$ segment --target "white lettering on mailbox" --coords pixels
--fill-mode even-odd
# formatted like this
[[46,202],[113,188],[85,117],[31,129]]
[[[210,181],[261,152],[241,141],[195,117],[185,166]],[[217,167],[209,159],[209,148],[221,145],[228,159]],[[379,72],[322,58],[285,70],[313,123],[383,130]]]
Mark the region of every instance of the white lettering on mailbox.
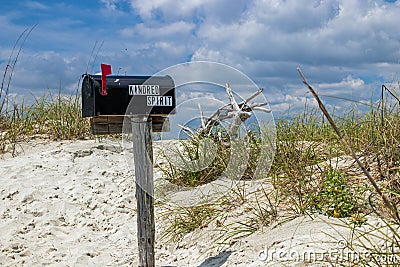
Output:
[[147,96],[147,106],[172,106],[172,96]]
[[159,85],[129,85],[129,95],[160,95],[160,92]]

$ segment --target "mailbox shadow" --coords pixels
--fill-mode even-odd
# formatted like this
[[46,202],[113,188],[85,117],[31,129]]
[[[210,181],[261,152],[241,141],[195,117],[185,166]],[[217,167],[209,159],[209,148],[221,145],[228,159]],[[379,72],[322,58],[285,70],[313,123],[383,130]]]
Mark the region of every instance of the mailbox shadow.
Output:
[[223,251],[218,254],[218,255],[208,258],[201,263],[198,267],[218,267],[222,266],[233,252],[234,251]]
[[[218,255],[208,258],[205,260],[199,265],[196,267],[219,267],[223,265],[234,251],[223,251],[218,254]],[[161,267],[179,267],[177,266],[164,266],[164,265]]]

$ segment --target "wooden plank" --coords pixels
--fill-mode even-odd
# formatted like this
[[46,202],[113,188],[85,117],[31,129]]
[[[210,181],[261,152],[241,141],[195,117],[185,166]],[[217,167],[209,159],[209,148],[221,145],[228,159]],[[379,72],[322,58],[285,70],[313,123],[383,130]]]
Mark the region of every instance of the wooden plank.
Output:
[[138,239],[139,257],[139,267],[155,267],[155,262],[154,249],[155,235],[154,208],[153,167],[152,134],[151,136],[152,122],[151,117],[141,116],[131,118],[132,133],[133,131],[133,148],[135,168],[136,191],[137,207],[137,223],[138,231],[137,235]]
[[[95,116],[97,117],[92,117],[90,122],[91,124],[91,129],[93,134],[97,135],[114,134],[118,134],[122,133],[123,124],[124,116]],[[152,126],[152,132],[166,132],[170,131],[170,126],[168,117],[164,116],[151,116],[153,121]]]
[[158,117],[152,117],[153,122],[152,123],[152,128],[153,132],[169,132],[170,130],[170,125],[169,118],[167,117],[162,117],[156,116]]

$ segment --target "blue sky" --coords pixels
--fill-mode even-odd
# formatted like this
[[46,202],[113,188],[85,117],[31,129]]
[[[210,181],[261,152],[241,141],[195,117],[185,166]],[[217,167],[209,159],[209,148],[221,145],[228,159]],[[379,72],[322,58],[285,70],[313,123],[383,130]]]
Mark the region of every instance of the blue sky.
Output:
[[[227,64],[245,73],[261,87],[265,87],[265,94],[275,114],[287,114],[288,110],[301,109],[310,96],[295,70],[299,65],[311,83],[316,86],[321,94],[369,101],[372,95],[378,96],[381,83],[397,82],[400,56],[400,1],[375,0],[255,0],[251,1],[237,0],[194,0],[188,1],[164,0],[36,1],[2,1],[0,16],[0,73],[3,73],[14,43],[23,30],[37,24],[25,43],[14,73],[11,88],[13,94],[26,96],[43,94],[49,90],[61,90],[66,93],[75,93],[80,75],[86,71],[89,62],[89,72],[97,72],[101,62],[112,64],[114,72],[133,74],[152,74],[172,65],[195,60],[208,60]],[[340,110],[352,103],[325,97],[326,102]],[[89,57],[96,42],[100,49],[96,59]]]

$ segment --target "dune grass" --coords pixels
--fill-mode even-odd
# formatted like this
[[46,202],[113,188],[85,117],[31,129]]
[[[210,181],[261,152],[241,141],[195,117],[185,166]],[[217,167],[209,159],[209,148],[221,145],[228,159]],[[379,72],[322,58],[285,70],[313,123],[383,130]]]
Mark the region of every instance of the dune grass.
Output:
[[71,140],[89,138],[91,137],[89,121],[81,117],[81,105],[79,95],[63,95],[59,94],[55,95],[49,94],[40,98],[36,98],[33,104],[27,105],[23,103],[19,104],[13,104],[12,107],[4,110],[0,114],[0,154],[8,153],[15,154],[16,148],[21,141],[28,141],[33,138],[37,138],[53,140],[63,140],[67,139]]
[[[339,218],[347,223],[349,228],[356,233],[359,226],[368,225],[367,215],[373,215],[382,219],[384,228],[390,231],[380,235],[375,234],[381,230],[376,227],[374,236],[366,234],[362,248],[376,255],[391,255],[400,251],[400,239],[398,233],[400,222],[357,165],[346,147],[318,109],[306,107],[303,113],[291,119],[280,119],[276,120],[277,137],[275,158],[268,177],[264,177],[261,189],[254,192],[246,193],[244,188],[236,190],[231,196],[221,198],[218,209],[209,209],[203,224],[198,221],[205,217],[200,213],[192,213],[190,222],[195,221],[200,225],[208,224],[214,220],[217,229],[221,234],[216,242],[230,244],[241,237],[249,235],[264,227],[303,215],[322,214]],[[341,115],[333,117],[336,125],[355,153],[395,209],[400,207],[400,107],[398,101],[389,101],[384,105],[385,111],[381,118],[382,103],[371,104],[369,112],[360,112],[354,107]],[[180,233],[181,238],[187,232],[178,229],[188,229],[187,218],[179,221],[179,215],[167,229],[168,233]],[[236,222],[220,223],[227,213],[242,208],[248,216],[241,216]],[[210,165],[207,173],[221,174],[224,164]],[[182,184],[190,177],[174,168],[174,174]],[[169,211],[169,215],[180,214],[188,207],[178,207]],[[381,243],[390,244],[390,247],[378,247],[372,244],[378,238]],[[358,264],[369,267],[370,262],[366,261],[348,262],[343,264]],[[375,259],[373,266],[387,266],[388,261],[381,263]],[[196,158],[196,146],[192,146],[192,157]],[[201,173],[197,173],[197,180],[201,181]],[[253,151],[257,151],[257,147],[252,147]],[[172,235],[176,240],[179,235]],[[246,171],[253,173],[254,169]],[[239,198],[237,192],[242,192]],[[348,240],[349,245],[354,240]],[[398,88],[392,90],[398,92]],[[254,141],[254,145],[260,144]],[[229,153],[223,153],[228,157]]]

